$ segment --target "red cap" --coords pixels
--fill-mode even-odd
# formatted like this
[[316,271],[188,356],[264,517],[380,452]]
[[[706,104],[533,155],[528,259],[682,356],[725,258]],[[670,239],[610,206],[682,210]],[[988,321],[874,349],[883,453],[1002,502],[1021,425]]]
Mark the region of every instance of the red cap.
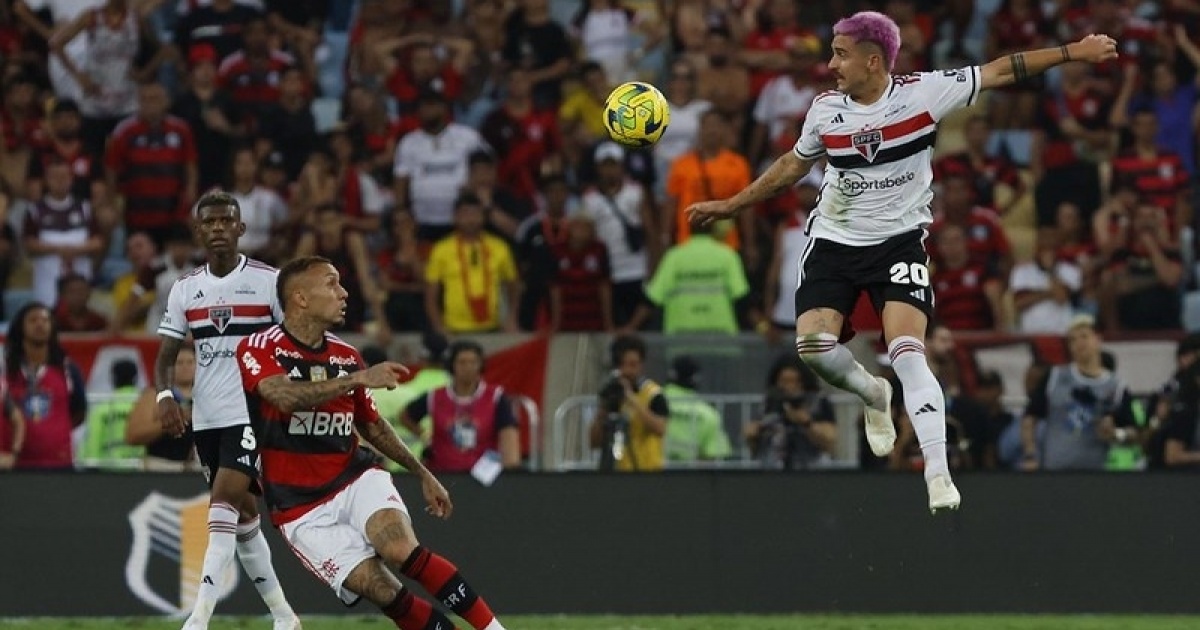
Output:
[[204,62],[211,62],[215,63],[217,60],[217,53],[214,47],[209,44],[202,43],[192,46],[189,50],[188,59],[189,65],[194,66]]

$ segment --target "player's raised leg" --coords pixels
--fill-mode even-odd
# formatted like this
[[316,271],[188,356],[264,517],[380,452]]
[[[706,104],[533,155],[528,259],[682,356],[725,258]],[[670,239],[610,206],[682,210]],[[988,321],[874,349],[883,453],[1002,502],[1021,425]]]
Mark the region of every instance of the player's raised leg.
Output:
[[802,360],[819,376],[828,383],[857,395],[865,405],[865,428],[869,444],[875,456],[885,456],[893,450],[896,437],[896,432],[890,412],[891,386],[886,380],[872,375],[854,357],[851,351],[838,341],[844,322],[844,316],[837,309],[820,307],[804,310],[797,319],[797,351]]
[[261,530],[258,503],[255,496],[247,491],[243,499],[237,531],[237,556],[243,569],[251,580],[263,601],[268,607],[274,620],[273,630],[301,630],[301,625],[299,619],[289,604],[273,567],[271,550],[265,536]]
[[902,387],[905,408],[915,432],[925,460],[924,474],[929,494],[929,507],[934,512],[945,509],[957,509],[962,498],[951,479],[947,458],[944,391],[927,363],[923,341],[928,321],[926,314],[914,305],[901,301],[886,301],[881,315],[890,361]]
[[399,569],[406,576],[416,581],[445,606],[470,624],[477,630],[505,630],[503,626],[495,616],[487,604],[463,578],[454,564],[420,545],[411,526],[407,515],[396,509],[383,509],[375,512],[366,522],[366,534],[372,545],[386,563]]

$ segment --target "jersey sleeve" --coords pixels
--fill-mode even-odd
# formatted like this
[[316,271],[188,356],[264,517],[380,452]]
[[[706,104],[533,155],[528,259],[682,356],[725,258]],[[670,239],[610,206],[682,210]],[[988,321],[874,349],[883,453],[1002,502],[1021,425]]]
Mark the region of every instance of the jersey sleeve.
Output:
[[956,110],[974,105],[980,93],[981,82],[980,69],[977,65],[962,68],[923,73],[918,73],[919,83],[915,86],[921,96],[922,103],[932,115],[935,121],[939,121]]
[[275,287],[278,281],[278,273],[273,274],[273,280],[268,287],[269,302],[272,318],[275,323],[280,323],[284,320],[283,310],[278,298],[278,292]]
[[820,95],[812,106],[805,118],[800,135],[793,148],[794,154],[804,160],[813,161],[824,155],[826,151],[820,132],[820,121],[826,118]]
[[[253,335],[242,340],[238,345],[237,356],[239,369],[245,391],[250,392],[256,391],[260,383],[268,378],[279,375],[285,375],[286,371],[279,362],[274,351],[274,344],[269,341],[262,343],[260,335]],[[256,343],[251,343],[253,340],[260,340]]]
[[355,406],[355,414],[354,418],[356,424],[374,424],[379,422],[382,418],[375,401],[374,397],[369,389],[364,387],[360,387],[354,390]]
[[157,329],[157,335],[167,337],[181,340],[185,338],[188,326],[185,304],[184,305],[185,295],[181,282],[176,281],[172,286],[168,295],[166,307]]

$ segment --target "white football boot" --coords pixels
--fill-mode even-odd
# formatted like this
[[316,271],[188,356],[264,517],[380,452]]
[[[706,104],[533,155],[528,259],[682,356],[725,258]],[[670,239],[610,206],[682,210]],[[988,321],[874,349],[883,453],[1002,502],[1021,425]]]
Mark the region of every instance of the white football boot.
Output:
[[870,405],[865,406],[865,432],[870,447],[875,456],[882,457],[889,455],[893,450],[897,435],[891,412],[891,405],[893,394],[893,389],[891,384],[886,378],[876,377],[883,391],[884,410],[873,409]]
[[961,496],[949,475],[938,475],[928,480],[927,485],[929,500],[929,506],[931,513],[936,514],[941,511],[953,511],[959,508],[961,501]]

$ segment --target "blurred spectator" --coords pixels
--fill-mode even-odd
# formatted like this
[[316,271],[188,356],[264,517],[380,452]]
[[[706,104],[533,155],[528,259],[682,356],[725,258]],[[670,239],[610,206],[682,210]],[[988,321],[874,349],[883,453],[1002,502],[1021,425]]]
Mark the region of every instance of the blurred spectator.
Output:
[[638,308],[644,301],[643,285],[648,275],[648,248],[654,247],[655,237],[651,229],[654,224],[647,192],[643,186],[626,178],[623,164],[625,153],[622,147],[613,142],[604,142],[597,147],[594,154],[598,178],[595,187],[584,192],[580,201],[580,212],[592,219],[599,240],[603,242],[608,252],[612,283],[612,323],[619,328],[628,326]]
[[1176,354],[1176,370],[1172,378],[1153,400],[1154,417],[1151,421],[1151,429],[1146,441],[1147,456],[1153,468],[1194,469],[1200,466],[1200,367],[1197,363],[1197,358],[1200,354],[1200,336],[1193,332],[1178,343]]
[[1139,110],[1133,114],[1130,127],[1132,139],[1131,145],[1112,160],[1112,176],[1119,184],[1131,187],[1146,201],[1163,209],[1176,227],[1182,227],[1176,217],[1188,217],[1190,213],[1189,198],[1189,176],[1180,156],[1157,145],[1158,121],[1153,110]]
[[[965,147],[963,151],[941,157],[934,162],[935,182],[940,184],[944,179],[954,176],[967,178],[974,186],[974,198],[979,205],[995,209],[1000,216],[1006,215],[1021,198],[1026,189],[1016,166],[1004,155],[990,155],[987,149],[991,131],[986,117],[973,115],[966,123],[964,130]],[[1001,197],[998,193],[1000,185],[1006,188],[1008,193],[1004,204],[1000,203]]]
[[928,231],[933,238],[929,248],[929,255],[935,265],[942,263],[942,256],[937,245],[938,234],[944,227],[953,225],[962,229],[967,240],[967,247],[970,261],[982,266],[1002,279],[1007,277],[1013,262],[1011,247],[1002,225],[993,211],[976,205],[971,181],[967,177],[955,174],[943,179],[940,193],[941,209]]
[[971,260],[964,229],[956,224],[943,224],[935,236],[939,260],[935,266],[930,280],[936,296],[935,311],[937,319],[952,330],[1004,330],[1003,294],[1005,282],[981,263]]
[[694,66],[682,59],[678,59],[671,64],[665,94],[670,108],[671,122],[653,149],[658,173],[667,173],[671,164],[682,155],[696,149],[700,131],[700,121],[702,116],[711,106],[710,102],[698,98],[697,81],[697,72]]
[[[1011,54],[1046,47],[1052,37],[1052,22],[1043,15],[1042,4],[1037,0],[1004,0],[988,21],[988,33],[985,55],[986,59],[997,59]],[[1026,78],[1009,86],[990,91],[988,102],[988,114],[994,127],[1001,130],[1026,129],[1032,126],[1039,101],[1039,95],[1045,88],[1045,78],[1041,75]]]
[[483,137],[500,158],[499,178],[517,198],[528,201],[536,194],[535,184],[539,175],[554,164],[549,160],[559,151],[562,144],[558,127],[557,110],[546,106],[539,106],[533,97],[531,73],[519,68],[511,68],[506,75],[506,88],[503,102],[485,118],[482,124]]
[[57,280],[58,297],[54,309],[55,326],[59,331],[67,333],[94,333],[105,332],[109,326],[107,319],[102,315],[89,307],[92,290],[88,279],[78,274],[68,274]]
[[282,36],[288,48],[305,58],[311,63],[320,44],[325,22],[330,12],[331,0],[266,0],[265,5],[269,24],[273,31]]
[[[710,225],[692,227],[692,238],[667,250],[644,291],[650,302],[663,309],[664,332],[668,334],[693,333],[714,333],[737,334],[739,327],[737,303],[750,293],[745,270],[736,252],[712,238]],[[643,304],[630,323],[625,326],[627,330],[638,329],[648,313],[648,308]]]
[[37,87],[28,75],[19,74],[6,79],[3,84],[3,102],[0,111],[0,130],[3,134],[4,156],[6,161],[43,145],[45,141],[41,104],[36,101]]
[[523,74],[532,87],[533,107],[557,109],[561,100],[561,82],[570,72],[573,55],[570,43],[563,27],[552,19],[549,9],[549,0],[521,0],[517,9],[509,13],[505,23],[506,38],[502,57],[510,67],[525,70]]
[[[1029,402],[1022,422],[1023,470],[1104,470],[1110,444],[1136,443],[1138,438],[1131,413],[1131,396],[1119,378],[1101,364],[1101,339],[1095,328],[1094,320],[1088,316],[1078,316],[1070,326],[1066,337],[1071,358],[1070,364],[1054,366],[1040,383],[1029,392]],[[1039,442],[1035,425],[1040,422],[1045,422],[1044,435]]]
[[417,237],[417,226],[410,211],[398,209],[391,213],[391,240],[378,254],[375,262],[379,271],[378,278],[382,290],[386,292],[385,315],[391,330],[425,332],[428,328],[428,321],[424,306],[424,290],[425,262]]
[[382,184],[391,185],[396,143],[399,138],[420,126],[418,117],[413,112],[393,124],[387,104],[379,91],[355,84],[347,92],[341,122],[345,124],[351,141],[362,153],[360,167]]
[[310,97],[307,93],[303,77],[299,71],[294,69],[283,72],[279,79],[279,96],[277,101],[264,105],[264,114],[257,127],[256,139],[260,147],[264,140],[269,142],[270,150],[279,152],[283,159],[283,167],[289,182],[299,177],[308,157],[318,143],[316,121],[311,109]]
[[887,0],[884,4],[883,12],[893,19],[899,28],[901,47],[912,60],[912,66],[903,70],[897,69],[901,73],[929,71],[929,45],[933,42],[935,35],[935,23],[930,11],[918,11],[916,0]]
[[391,334],[383,308],[387,297],[375,280],[364,235],[348,225],[344,213],[336,204],[326,203],[316,208],[311,228],[302,235],[295,248],[294,257],[317,255],[328,258],[339,273],[341,283],[348,295],[343,323],[339,326],[339,330],[359,332],[368,319],[368,307],[382,342]]
[[59,278],[68,273],[78,274],[89,280],[92,276],[92,256],[101,251],[104,245],[91,205],[85,200],[75,198],[71,192],[73,178],[70,165],[58,160],[46,167],[45,196],[29,208],[22,231],[24,250],[32,258],[34,298],[45,304],[54,304],[57,300],[57,285]]
[[251,147],[242,147],[232,151],[230,192],[238,202],[241,213],[241,219],[246,228],[239,240],[239,249],[244,255],[273,264],[281,262],[292,247],[282,232],[289,219],[289,209],[277,193],[259,183],[259,163]]
[[[436,243],[429,257],[424,278],[426,283],[425,307],[432,329],[440,334],[455,333],[475,333],[497,331],[516,332],[519,294],[515,264],[508,246],[504,241],[484,231],[485,218],[481,201],[473,194],[465,193],[455,202],[455,230]],[[502,314],[502,293],[505,310]]]
[[963,391],[962,382],[962,375],[964,371],[957,354],[957,347],[952,330],[945,323],[935,320],[928,324],[925,339],[927,354],[927,362],[931,370],[941,384],[946,396],[955,396]]
[[[406,105],[414,102],[421,91],[430,90],[440,93],[450,102],[457,102],[462,95],[463,74],[469,61],[472,45],[466,38],[451,37],[441,41],[428,32],[416,32],[409,35],[381,41],[373,52],[380,56],[380,65],[388,90],[397,101]],[[435,46],[441,46],[450,50],[449,59],[443,63]]]
[[[753,108],[754,131],[751,137],[748,154],[752,165],[760,165],[791,149],[812,103],[818,92],[813,86],[812,77],[813,71],[819,63],[820,43],[816,37],[797,37],[786,51],[791,71],[777,76],[761,87],[761,92]],[[790,0],[774,0],[775,4],[792,4]]]
[[[103,154],[106,139],[121,120],[137,111],[137,84],[155,79],[159,68],[169,58],[172,49],[160,45],[144,17],[157,6],[148,2],[132,2],[128,0],[107,0],[104,6],[81,14],[55,34],[50,41],[51,49],[83,90],[78,102],[84,118],[83,139],[90,152],[96,155]],[[82,64],[76,64],[66,50],[68,44],[85,33],[87,41],[87,55]],[[154,55],[143,55],[145,50],[154,50]]]
[[[83,423],[87,414],[86,385],[81,371],[67,356],[59,341],[49,308],[39,302],[30,302],[17,312],[7,333],[4,376],[9,396],[25,418],[23,443],[19,452],[15,452],[15,469],[70,470],[73,466],[72,431]],[[6,442],[5,436],[0,436],[0,443]]]
[[155,333],[167,307],[167,302],[170,291],[176,280],[189,273],[197,267],[196,250],[191,226],[177,225],[172,228],[167,238],[163,256],[152,265],[147,273],[139,275],[139,283],[136,288],[144,300],[149,299],[149,304],[145,318],[145,332]]
[[0,371],[0,472],[10,471],[15,467],[17,457],[23,449],[26,430],[26,421],[20,407],[13,401],[8,392],[7,378]]
[[538,330],[540,322],[548,317],[551,282],[555,276],[558,263],[553,251],[566,243],[568,231],[566,220],[572,201],[577,202],[562,175],[552,174],[540,178],[540,196],[534,201],[538,211],[523,220],[519,226],[515,237],[517,266],[523,285],[520,301],[518,320],[521,329],[527,331]]
[[815,208],[820,189],[809,178],[805,178],[797,188],[797,202],[792,211],[778,223],[772,249],[773,257],[767,268],[764,284],[764,295],[763,312],[769,321],[764,320],[759,326],[758,332],[766,334],[770,340],[777,339],[778,333],[795,331],[796,314],[795,310],[795,290],[798,284],[799,269],[797,263],[809,241],[806,226],[809,213]]
[[613,371],[602,384],[598,397],[600,403],[590,425],[589,438],[592,447],[601,449],[600,469],[605,471],[638,472],[658,472],[664,468],[664,439],[671,410],[660,386],[643,374],[646,355],[646,344],[639,336],[623,335],[614,339],[610,346],[610,365]]
[[233,101],[237,105],[241,120],[249,129],[256,129],[271,111],[271,106],[280,100],[282,76],[289,71],[300,71],[298,78],[304,86],[312,83],[312,70],[297,65],[294,56],[273,47],[266,20],[261,17],[255,17],[242,25],[243,46],[238,50],[222,58],[218,71],[218,84],[229,92]]
[[696,390],[702,374],[701,366],[693,357],[685,355],[675,358],[671,365],[671,376],[662,390],[671,410],[665,437],[666,460],[673,462],[693,463],[701,461],[715,461],[729,458],[733,451],[724,427],[721,415],[717,408],[700,398]]
[[[18,266],[21,254],[17,239],[17,235],[9,218],[10,207],[18,200],[10,191],[6,182],[0,177],[0,295],[7,292],[12,271]],[[7,321],[7,315],[4,311],[3,301],[0,301],[0,321]]]
[[131,360],[121,359],[113,362],[110,370],[114,389],[90,409],[84,430],[85,434],[78,454],[80,466],[91,469],[112,470],[128,469],[127,462],[141,460],[143,448],[127,444],[125,438],[132,411],[138,398],[138,365]]
[[[683,213],[687,207],[699,201],[729,198],[751,182],[751,168],[745,158],[729,148],[732,131],[729,120],[715,109],[711,109],[702,114],[698,149],[678,157],[671,166],[666,185],[668,200],[663,209],[663,224],[678,243],[686,242],[691,232],[691,228]],[[734,228],[730,220],[719,222],[713,232],[733,249],[739,249],[745,255],[747,268],[757,269],[758,251],[754,235],[754,213],[747,212],[740,215],[738,228]]]
[[50,162],[61,161],[69,164],[72,177],[71,194],[77,199],[100,203],[106,203],[107,192],[104,183],[104,175],[100,153],[93,153],[82,143],[81,132],[83,121],[78,105],[73,101],[57,100],[51,110],[47,127],[46,142],[29,157],[25,191],[27,198],[33,200],[41,199],[45,193],[46,168]]
[[[19,20],[42,40],[49,42],[55,32],[73,22],[80,15],[103,6],[106,0],[15,0],[14,5],[14,14]],[[63,65],[57,55],[52,55],[47,59],[49,76],[56,98],[78,101],[84,93],[75,78]],[[74,39],[67,47],[66,52],[78,67],[86,61],[88,49],[86,40]],[[50,24],[43,23],[36,12],[47,12],[52,20]]]
[[[1015,466],[1020,460],[1019,440],[1015,443],[1018,448],[1009,454],[1001,450],[1001,438],[1009,428],[1016,426],[1019,434],[1019,421],[1004,405],[1004,382],[999,373],[993,370],[980,373],[972,400],[979,406],[981,423],[967,427],[967,437],[970,442],[967,449],[974,468],[991,470],[1001,468],[1007,469]],[[954,399],[948,412],[955,413],[954,405],[959,399]]]
[[745,438],[753,456],[764,468],[789,470],[810,468],[829,460],[836,446],[837,429],[833,406],[827,396],[821,392],[820,383],[812,372],[796,355],[788,354],[775,360],[768,372],[763,419],[750,422],[745,429]]
[[181,119],[168,115],[169,99],[165,86],[149,83],[139,86],[139,112],[119,124],[110,139],[105,160],[111,189],[120,191],[125,200],[124,211],[125,226],[128,232],[144,231],[160,245],[173,224],[189,220],[191,203],[197,196],[198,176],[198,157],[193,135],[187,123]]
[[1083,282],[1082,269],[1073,259],[1060,257],[1056,235],[1052,232],[1038,232],[1036,239],[1034,255],[1032,259],[1014,266],[1010,276],[1009,287],[1013,294],[1013,303],[1017,318],[1018,331],[1028,334],[1065,334],[1068,326],[1076,311],[1075,304]]
[[554,246],[552,252],[556,260],[551,287],[549,331],[554,332],[592,332],[613,330],[611,273],[607,249],[596,237],[595,225],[589,216],[578,213],[566,219],[566,240]]
[[1097,164],[1103,162],[1111,153],[1114,137],[1108,122],[1110,101],[1098,87],[1089,64],[1076,62],[1060,65],[1061,81],[1059,87],[1046,92],[1038,112],[1030,165],[1036,184],[1035,196],[1039,226],[1051,225],[1054,221],[1053,212],[1062,201],[1073,201],[1089,215],[1100,203],[1100,181]]
[[[648,15],[640,13],[635,6],[621,0],[583,0],[572,22],[573,35],[578,39],[582,58],[601,64],[605,74],[614,85],[635,80],[637,67],[648,51],[656,47],[664,37],[663,29]],[[639,35],[643,40],[639,47],[636,40]]]
[[114,334],[145,332],[149,326],[157,327],[157,320],[148,321],[146,315],[150,307],[155,302],[155,279],[158,274],[158,248],[150,236],[143,232],[133,232],[126,239],[125,256],[132,268],[114,281],[111,296],[115,311],[111,323],[111,329]]
[[[1158,122],[1158,133],[1155,144],[1179,155],[1190,174],[1196,175],[1195,148],[1192,135],[1178,132],[1182,129],[1194,129],[1194,111],[1200,99],[1197,90],[1197,84],[1200,80],[1200,73],[1196,73],[1191,82],[1181,82],[1174,66],[1164,59],[1149,65],[1145,73],[1146,86],[1139,93],[1135,93],[1142,71],[1137,64],[1126,65],[1120,93],[1114,106],[1114,124],[1119,126],[1124,124],[1127,114],[1143,109],[1153,109]],[[1192,65],[1200,68],[1200,49],[1193,43],[1182,25],[1176,24],[1171,31],[1177,48]]]
[[707,64],[698,74],[698,96],[712,103],[713,108],[731,122],[734,129],[741,129],[743,118],[752,98],[749,73],[738,59],[738,48],[730,30],[722,25],[709,28],[705,41],[705,49]]
[[579,84],[567,97],[558,111],[558,120],[562,125],[561,134],[565,145],[571,147],[574,152],[592,145],[596,142],[608,138],[605,109],[605,102],[612,88],[603,67],[595,61],[588,61],[579,70]]
[[210,44],[197,44],[188,52],[189,78],[187,86],[176,98],[171,109],[172,114],[183,120],[193,132],[196,145],[198,168],[198,189],[206,190],[223,183],[226,178],[225,161],[230,154],[235,140],[246,137],[245,127],[241,123],[242,117],[228,92],[218,86],[216,70],[218,60],[216,50]]
[[417,222],[419,239],[426,242],[434,242],[449,234],[454,229],[455,201],[467,179],[469,155],[474,151],[488,148],[483,139],[474,129],[450,121],[449,104],[439,92],[424,91],[418,101],[418,113],[421,119],[421,128],[403,136],[396,148],[394,172],[395,201],[397,206],[411,211]]
[[1089,277],[1096,253],[1096,247],[1092,237],[1092,226],[1083,220],[1083,213],[1075,203],[1063,202],[1056,208],[1054,225],[1048,229],[1044,228],[1038,232],[1050,231],[1056,244],[1056,257],[1076,265],[1083,271],[1085,278]]
[[1180,323],[1180,297],[1178,292],[1183,278],[1183,270],[1180,253],[1162,210],[1155,206],[1142,204],[1134,213],[1122,246],[1114,252],[1101,276],[1100,295],[1101,315],[1107,330],[1178,330]]
[[340,206],[347,225],[352,229],[358,230],[368,236],[377,235],[383,226],[382,216],[386,203],[380,188],[372,176],[359,166],[364,162],[360,146],[355,144],[346,126],[338,124],[326,136],[326,143],[333,158],[333,167],[336,178],[337,191],[335,200]]
[[424,454],[424,461],[431,471],[446,473],[468,472],[482,458],[490,452],[497,452],[504,468],[515,468],[521,464],[520,430],[511,399],[499,385],[489,383],[482,378],[485,358],[482,347],[471,341],[458,341],[448,348],[445,367],[451,374],[451,383],[412,401],[401,415],[401,423],[413,433],[420,434],[419,420],[429,414],[432,424],[429,445]]
[[488,229],[510,241],[515,238],[521,221],[529,214],[526,203],[515,197],[501,184],[495,155],[486,150],[477,150],[468,157],[468,178],[462,190],[471,193],[478,197],[483,205]]
[[242,45],[244,26],[255,20],[261,20],[264,16],[259,9],[233,0],[211,0],[210,2],[193,6],[175,25],[174,44],[182,51],[191,51],[196,44],[208,44],[216,51],[218,59],[224,59],[235,52]]
[[144,470],[158,472],[181,472],[187,470],[198,470],[200,466],[194,452],[191,430],[192,394],[196,369],[196,357],[194,347],[188,343],[180,347],[174,365],[174,386],[171,391],[179,404],[185,421],[186,433],[178,438],[166,435],[156,415],[156,402],[157,390],[152,386],[145,388],[131,409],[125,429],[124,439],[127,444],[142,447]]
[[797,62],[795,51],[810,46],[803,40],[817,41],[808,30],[802,27],[798,19],[796,0],[767,0],[756,4],[760,6],[755,13],[754,27],[745,37],[739,59],[751,72],[750,89],[753,97],[758,98],[768,84],[788,71],[808,73],[808,68],[796,71]]
[[1158,49],[1159,29],[1145,20],[1135,16],[1123,0],[1090,0],[1079,3],[1074,11],[1067,7],[1058,25],[1068,29],[1063,39],[1073,40],[1091,33],[1104,33],[1114,38],[1118,43],[1117,51],[1120,57],[1096,65],[1096,73],[1107,86],[1107,94],[1115,93],[1123,68],[1143,64],[1152,59]]

